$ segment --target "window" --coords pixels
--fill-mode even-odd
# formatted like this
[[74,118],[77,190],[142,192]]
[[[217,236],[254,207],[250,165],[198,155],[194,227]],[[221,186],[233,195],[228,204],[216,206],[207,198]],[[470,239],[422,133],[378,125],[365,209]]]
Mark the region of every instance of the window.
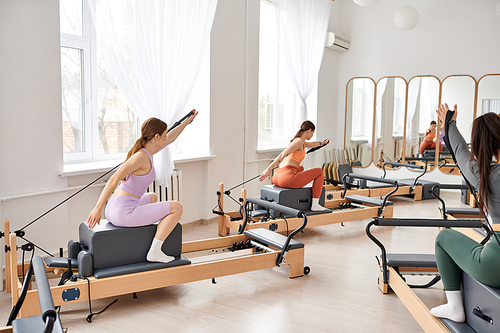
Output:
[[394,95],[395,99],[394,103],[393,120],[393,136],[402,136],[404,129],[405,102],[406,96],[406,83],[402,80],[395,80],[394,83],[395,87],[394,88]]
[[[140,122],[126,103],[113,79],[97,41],[95,28],[85,0],[60,0],[62,104],[63,130],[63,150],[65,163],[100,161],[114,159],[124,159],[127,152],[140,134]],[[171,147],[173,153],[181,154],[189,152],[198,156],[209,151],[209,120],[210,62],[208,49],[200,73],[183,115],[193,108],[200,110],[199,119],[189,126]],[[192,137],[198,138],[195,144]],[[200,137],[207,138],[200,141]]]
[[370,140],[372,139],[366,135],[372,133],[373,119],[373,104],[371,101],[373,94],[373,84],[368,80],[353,80],[352,113],[352,134],[351,141],[360,141]]
[[[284,56],[279,53],[277,34],[276,7],[271,3],[263,0],[260,4],[260,30],[259,53],[259,96],[258,123],[258,149],[284,148],[293,137],[299,128],[298,117],[301,104],[300,99],[295,93],[291,80],[286,69]],[[307,100],[308,114],[308,119],[316,124],[317,110],[317,82]]]

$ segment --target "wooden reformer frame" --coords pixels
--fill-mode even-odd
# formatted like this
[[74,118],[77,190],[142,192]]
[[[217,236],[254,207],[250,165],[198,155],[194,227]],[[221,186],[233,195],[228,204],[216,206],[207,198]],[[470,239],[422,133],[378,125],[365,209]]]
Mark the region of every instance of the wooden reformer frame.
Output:
[[[268,252],[256,252],[255,248],[245,249],[246,253],[251,249],[252,253],[234,257],[209,261],[174,267],[98,279],[91,277],[86,280],[70,281],[64,285],[50,287],[55,307],[89,300],[89,285],[90,287],[90,299],[92,300],[166,287],[191,282],[268,268],[276,267],[278,256],[282,254],[281,250],[271,247],[267,247]],[[202,251],[208,251],[221,248],[230,248],[234,243],[245,242],[251,238],[243,234],[228,237],[182,242],[182,254],[187,257],[191,254]],[[12,295],[12,305],[17,302],[21,285],[19,281],[19,271],[23,264],[17,264],[16,237],[15,233],[8,233],[6,237],[6,242],[11,250],[6,253],[7,264],[6,269],[6,275],[10,285],[9,291]],[[289,250],[280,266],[288,265],[290,279],[304,275],[304,247]],[[22,308],[18,317],[24,317],[39,314],[38,295],[36,290],[30,290],[27,294]],[[63,293],[71,289],[79,291],[79,297],[74,300],[64,299]],[[9,221],[5,220],[6,230],[9,230]],[[53,269],[45,267],[47,271],[55,271]],[[60,274],[64,270],[60,269]]]
[[[329,200],[328,208],[333,209],[333,212],[321,214],[309,215],[306,228],[330,224],[340,223],[378,217],[380,213],[380,207],[375,205],[366,204],[360,205],[360,209],[338,209],[343,204],[351,202],[349,199],[339,199],[333,200]],[[231,229],[239,232],[244,223],[242,217],[242,209],[238,212],[223,212],[224,202],[223,197],[224,191],[224,187],[223,183],[219,183],[218,224],[218,234],[221,236],[228,236]],[[302,223],[300,218],[278,218],[268,221],[254,221],[254,223],[247,223],[245,229],[248,230],[258,228],[263,228],[279,232],[297,229]],[[383,213],[384,217],[391,218],[393,215],[393,206],[389,205],[384,208]],[[243,206],[247,198],[246,189],[243,189],[241,194],[242,202]],[[356,191],[355,194],[361,194]]]

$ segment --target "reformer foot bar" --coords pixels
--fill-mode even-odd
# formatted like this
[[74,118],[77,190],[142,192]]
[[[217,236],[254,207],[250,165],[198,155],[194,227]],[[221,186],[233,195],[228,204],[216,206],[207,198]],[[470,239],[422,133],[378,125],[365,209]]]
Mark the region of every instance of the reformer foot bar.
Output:
[[[261,196],[274,202],[265,201],[260,198],[246,198],[246,189],[242,190],[242,207],[245,207],[245,212],[228,212],[224,212],[223,196],[219,194],[218,213],[218,232],[220,236],[226,236],[230,234],[230,230],[234,230],[241,234],[246,230],[261,228],[278,232],[284,232],[296,229],[301,225],[301,219],[285,212],[276,212],[272,207],[273,202],[284,206],[293,205],[292,209],[299,207],[310,206],[312,195],[309,188],[293,189],[285,189],[271,185],[262,187]],[[338,199],[331,203],[330,208],[324,211],[316,211],[302,210],[308,218],[307,228],[323,225],[353,221],[383,216],[389,218],[393,216],[393,204],[386,197],[382,199],[358,195],[352,195]],[[375,181],[396,184],[392,181],[369,177]],[[224,193],[223,183],[219,183],[219,193]],[[351,175],[351,177],[358,177],[365,178],[369,176]],[[263,206],[264,201],[272,205],[270,206]],[[252,209],[246,202],[252,203]],[[270,193],[273,197],[269,198]]]
[[[474,220],[430,219],[393,219],[377,218],[366,225],[366,232],[368,236],[381,250],[380,260],[377,256],[380,270],[378,281],[378,285],[383,294],[387,293],[389,289],[393,290],[425,332],[458,332],[462,333],[487,332],[491,332],[482,330],[476,331],[471,326],[471,322],[474,320],[471,312],[466,314],[467,318],[465,323],[456,323],[450,320],[437,318],[430,314],[429,310],[426,306],[413,291],[411,288],[424,288],[432,286],[439,281],[439,277],[434,254],[388,254],[383,244],[372,234],[370,229],[374,226],[427,227],[450,228],[484,228],[488,231],[488,227],[482,221]],[[408,284],[402,275],[432,275],[433,273],[436,275],[431,282],[425,285],[417,286]],[[499,293],[497,303],[496,308],[500,303],[500,295]],[[477,285],[483,285],[469,277]],[[473,303],[477,301],[472,297],[469,297]],[[466,300],[466,308],[470,307]],[[468,298],[466,291],[466,299]]]
[[[128,258],[127,252],[108,253],[112,258],[102,258],[106,244],[105,239],[99,239],[99,233],[104,232],[109,234],[101,237],[113,237],[121,233],[146,232],[133,228],[103,227],[104,230],[97,231],[93,234],[80,235],[82,249],[76,257],[76,266],[71,267],[78,270],[66,284],[51,287],[51,292],[56,306],[98,299],[166,287],[191,282],[279,266],[288,265],[290,279],[309,273],[310,269],[304,266],[304,244],[292,239],[294,235],[307,226],[307,217],[300,211],[276,204],[271,208],[283,211],[303,220],[302,224],[287,237],[264,229],[247,231],[242,235],[185,242],[181,243],[179,254],[173,262],[165,264],[145,262],[145,252],[141,263],[128,263],[123,266],[105,267],[118,258]],[[9,251],[10,265],[6,271],[10,279],[13,303],[17,301],[20,287],[16,251]],[[21,313],[22,317],[37,314],[39,307],[36,301],[37,289],[27,292]],[[45,262],[63,269],[69,258],[47,258]],[[135,268],[156,265],[179,265],[174,267],[161,268],[131,273]],[[16,234],[9,234],[10,247],[16,250]],[[75,241],[70,241],[68,248],[75,246]],[[137,248],[130,248],[129,252],[137,251]],[[91,244],[87,244],[82,240],[90,240]],[[83,228],[84,222],[80,227],[80,233]],[[179,223],[176,228],[182,230]],[[98,253],[101,257],[92,257]],[[71,250],[73,257],[75,251]],[[94,272],[92,276],[87,275]]]

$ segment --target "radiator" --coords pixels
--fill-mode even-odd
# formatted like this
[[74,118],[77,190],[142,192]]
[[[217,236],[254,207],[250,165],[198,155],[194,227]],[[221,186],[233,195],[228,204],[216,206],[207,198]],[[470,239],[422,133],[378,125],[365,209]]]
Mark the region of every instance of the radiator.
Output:
[[148,192],[156,193],[158,197],[158,201],[169,201],[176,200],[182,202],[182,171],[175,169],[169,179],[167,186],[159,185],[155,180],[148,188]]

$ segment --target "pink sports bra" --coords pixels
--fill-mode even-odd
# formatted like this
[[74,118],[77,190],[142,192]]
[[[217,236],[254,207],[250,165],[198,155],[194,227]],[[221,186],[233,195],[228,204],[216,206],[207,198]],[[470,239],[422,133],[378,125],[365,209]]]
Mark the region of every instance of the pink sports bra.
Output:
[[152,157],[146,149],[142,148],[143,151],[145,151],[150,161],[151,169],[149,173],[145,175],[137,175],[131,174],[127,175],[125,179],[118,188],[133,195],[140,197],[145,193],[149,185],[155,180],[156,176]]

